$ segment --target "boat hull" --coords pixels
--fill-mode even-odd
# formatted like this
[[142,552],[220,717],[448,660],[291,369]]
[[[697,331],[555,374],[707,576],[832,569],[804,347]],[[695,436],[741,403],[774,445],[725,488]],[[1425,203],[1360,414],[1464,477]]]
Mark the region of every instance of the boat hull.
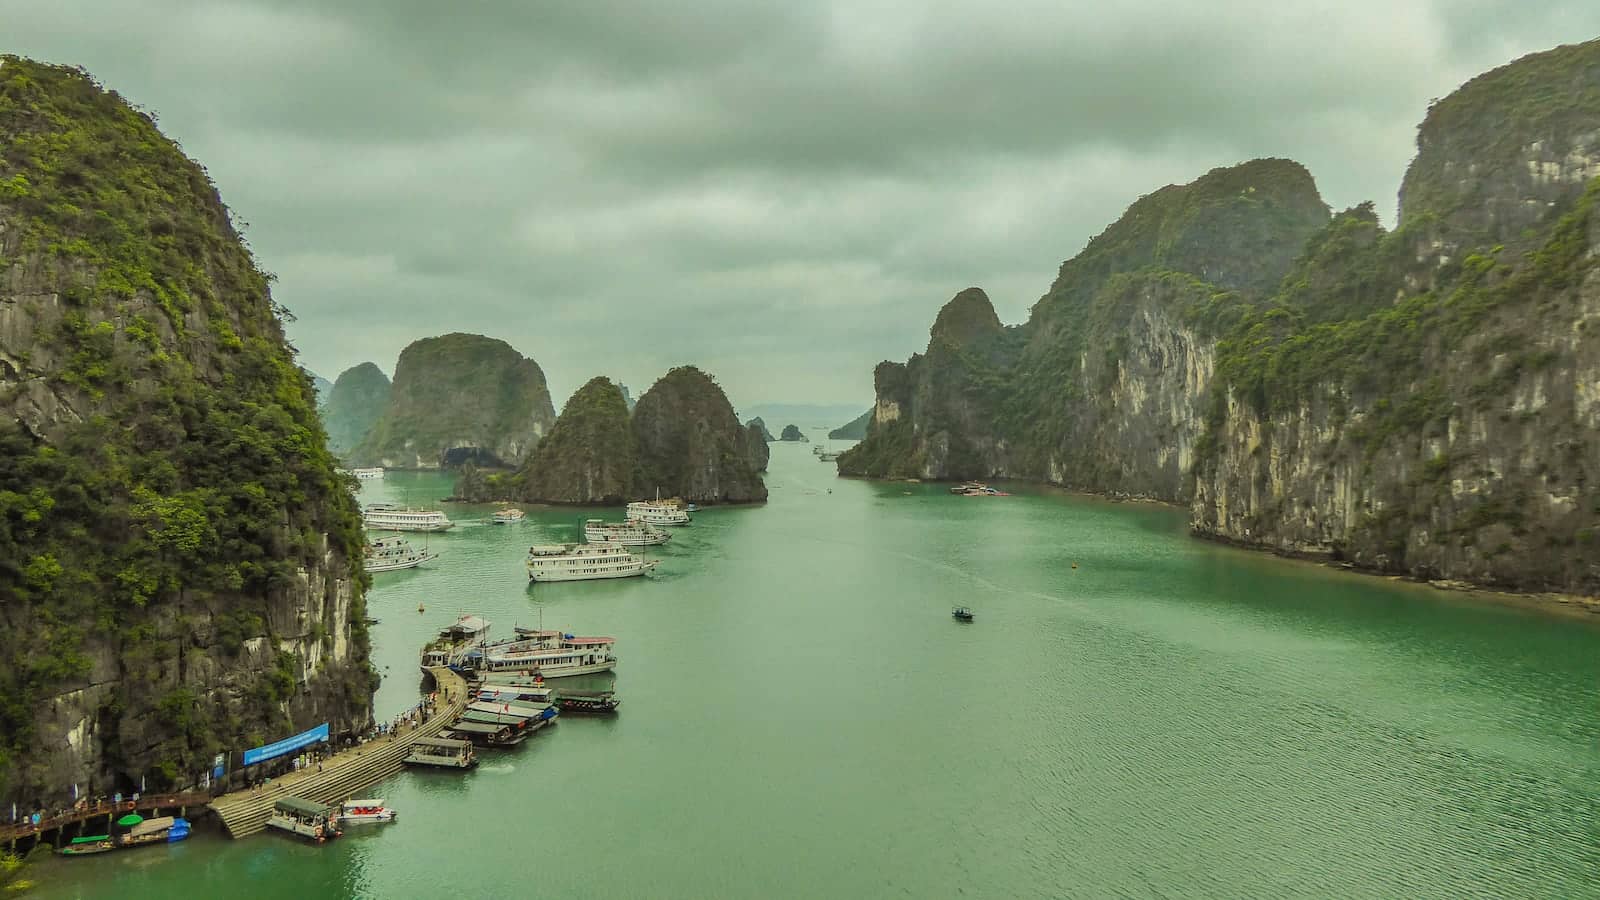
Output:
[[386,562],[379,564],[365,566],[365,572],[372,573],[403,570],[417,567],[426,562],[438,559],[438,554],[428,554],[418,558],[397,562]]
[[[564,667],[540,668],[539,673],[546,681],[555,678],[595,674],[613,671],[618,663],[614,660],[604,662]],[[482,671],[484,686],[491,686],[497,683],[512,686],[524,686],[510,679],[516,677],[525,677],[529,679],[528,685],[532,685],[532,673],[534,666],[530,665],[525,667],[513,667]],[[507,678],[507,680],[496,682],[497,675]],[[521,676],[524,671],[529,674]]]

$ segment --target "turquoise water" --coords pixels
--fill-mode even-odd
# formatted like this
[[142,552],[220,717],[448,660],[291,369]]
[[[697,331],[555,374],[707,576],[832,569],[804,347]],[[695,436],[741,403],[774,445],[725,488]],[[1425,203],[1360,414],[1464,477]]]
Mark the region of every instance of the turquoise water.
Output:
[[[371,600],[382,715],[416,702],[420,644],[462,611],[485,614],[503,635],[517,622],[618,637],[620,714],[612,720],[568,716],[515,752],[488,755],[477,773],[408,772],[373,790],[401,812],[400,823],[317,848],[269,834],[236,843],[205,834],[185,844],[37,865],[42,897],[265,896],[439,897],[451,894],[609,897],[1600,896],[1600,630],[1579,622],[1193,541],[1181,510],[1104,502],[1022,487],[1014,498],[953,498],[943,487],[839,480],[802,445],[774,444],[766,507],[704,510],[663,549],[653,578],[528,586],[520,561],[528,543],[575,538],[588,510],[532,509],[522,526],[490,526],[488,506],[448,506],[461,527],[429,541],[443,556],[426,569],[377,576]],[[366,487],[370,498],[430,502],[450,492],[443,477],[404,473]],[[979,620],[959,625],[948,611],[971,604]]]

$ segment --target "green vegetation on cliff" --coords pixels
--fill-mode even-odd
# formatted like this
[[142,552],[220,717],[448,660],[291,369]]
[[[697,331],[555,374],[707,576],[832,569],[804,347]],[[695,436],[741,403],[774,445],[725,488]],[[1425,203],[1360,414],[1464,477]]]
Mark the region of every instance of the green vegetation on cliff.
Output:
[[678,496],[697,503],[765,501],[768,492],[749,453],[748,431],[740,425],[723,391],[708,375],[691,365],[672,369],[639,398],[631,421],[639,452],[641,480],[635,487],[640,496]]
[[864,441],[841,456],[839,468],[844,474],[953,479],[1006,475],[1046,479],[1066,471],[1070,482],[1087,487],[1094,449],[1081,438],[1113,416],[1105,389],[1129,350],[1128,325],[1161,304],[1185,310],[1195,297],[1264,295],[1285,275],[1307,239],[1328,222],[1328,213],[1307,170],[1290,160],[1264,159],[1212,170],[1189,185],[1165,187],[1137,200],[1126,213],[1066,263],[1024,327],[1002,328],[987,295],[975,287],[960,292],[942,308],[931,330],[927,350],[897,368],[878,368],[879,399],[890,401],[893,419],[869,423]]
[[329,444],[335,453],[347,453],[362,442],[389,405],[391,383],[385,374],[372,362],[364,362],[340,374],[325,399],[322,416],[327,431]]
[[860,440],[865,438],[868,426],[874,414],[874,410],[869,409],[860,416],[845,425],[830,431],[827,437],[831,440]]
[[566,403],[557,421],[516,476],[515,494],[523,500],[566,504],[610,504],[635,499],[640,478],[637,443],[632,430],[626,400],[619,387],[604,376],[587,381]]
[[352,464],[416,468],[455,466],[469,460],[493,466],[516,465],[525,459],[556,418],[541,368],[503,341],[479,335],[454,333],[415,341],[404,349],[397,362],[388,406],[363,441],[348,454]]
[[[266,274],[252,261],[207,175],[144,115],[79,71],[0,56],[0,307],[8,310],[0,335],[0,697],[0,796],[61,799],[73,780],[93,790],[126,789],[146,773],[151,791],[187,782],[219,751],[243,747],[309,723],[312,702],[341,729],[367,721],[371,687],[362,601],[361,525],[349,484],[337,475],[315,407],[312,384],[285,344]],[[324,645],[273,628],[286,602],[313,614]],[[319,664],[317,683],[297,684],[297,672]],[[330,655],[336,633],[345,656]],[[68,746],[69,728],[87,739]],[[47,698],[79,691],[53,705]]]

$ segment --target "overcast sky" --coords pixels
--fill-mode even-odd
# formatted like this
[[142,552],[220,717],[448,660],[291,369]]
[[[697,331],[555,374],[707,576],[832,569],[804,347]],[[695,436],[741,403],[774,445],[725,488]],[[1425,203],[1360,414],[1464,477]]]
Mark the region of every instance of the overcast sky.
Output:
[[1392,223],[1397,188],[1425,105],[1473,75],[1528,52],[1600,36],[1600,3],[1476,0],[1227,1],[1178,9],[1168,0],[1070,4],[1058,2],[688,2],[312,0],[0,0],[0,49],[85,68],[160,118],[161,127],[210,170],[264,266],[280,276],[274,295],[299,318],[288,330],[305,366],[329,378],[366,359],[391,372],[399,351],[414,338],[460,330],[499,336],[542,364],[557,405],[593,374],[611,374],[641,392],[671,365],[692,362],[715,374],[737,406],[768,402],[870,403],[872,365],[921,350],[937,307],[969,284],[986,288],[1006,323],[1022,321],[1059,266],[1143,193],[1249,157],[1286,156],[1305,162],[1335,209],[1373,198]]

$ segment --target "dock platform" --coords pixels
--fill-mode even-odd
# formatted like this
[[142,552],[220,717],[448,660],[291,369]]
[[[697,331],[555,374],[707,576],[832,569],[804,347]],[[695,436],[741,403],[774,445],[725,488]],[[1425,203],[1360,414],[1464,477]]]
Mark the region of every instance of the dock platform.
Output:
[[259,792],[246,789],[217,797],[208,805],[218,816],[230,837],[238,839],[263,830],[277,800],[290,796],[331,804],[359,794],[372,785],[401,771],[413,743],[417,738],[436,738],[459,716],[470,699],[467,682],[458,674],[445,667],[429,668],[437,686],[440,701],[433,716],[413,730],[389,735],[337,753],[323,762],[322,770],[306,769],[274,779]]

